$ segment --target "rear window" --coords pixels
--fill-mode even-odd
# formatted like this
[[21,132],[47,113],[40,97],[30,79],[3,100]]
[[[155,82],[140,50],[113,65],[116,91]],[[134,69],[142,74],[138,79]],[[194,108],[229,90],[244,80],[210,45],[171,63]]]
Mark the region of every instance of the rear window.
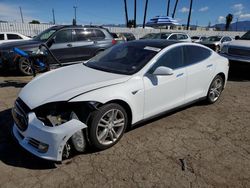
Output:
[[4,40],[4,34],[0,34],[0,40]]
[[7,34],[8,41],[9,40],[11,40],[22,39],[19,35],[13,34]]

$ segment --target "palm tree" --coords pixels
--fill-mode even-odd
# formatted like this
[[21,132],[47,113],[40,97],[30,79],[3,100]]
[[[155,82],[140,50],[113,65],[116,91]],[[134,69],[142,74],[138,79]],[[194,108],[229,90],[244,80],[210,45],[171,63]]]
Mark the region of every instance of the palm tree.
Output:
[[188,18],[187,25],[187,30],[189,30],[190,21],[192,10],[192,8],[193,0],[190,0],[190,5]]
[[172,16],[172,18],[174,18],[177,6],[178,2],[178,0],[176,0],[174,10]]
[[134,0],[134,28],[136,28],[136,0]]
[[228,31],[231,23],[233,19],[233,15],[232,14],[228,14],[226,17],[226,21],[225,30]]
[[144,13],[143,27],[144,28],[145,27],[146,17],[147,12],[148,0],[146,0],[145,8]]
[[170,3],[170,0],[168,0],[167,9],[167,16],[169,16]]
[[128,27],[128,18],[127,5],[127,1],[125,0],[124,1],[125,14],[126,22],[126,27]]

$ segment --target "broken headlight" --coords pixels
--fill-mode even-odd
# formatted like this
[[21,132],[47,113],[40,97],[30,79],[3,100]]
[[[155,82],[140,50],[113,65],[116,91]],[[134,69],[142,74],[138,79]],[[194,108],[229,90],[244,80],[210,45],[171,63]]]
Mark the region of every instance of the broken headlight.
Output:
[[58,126],[70,120],[70,116],[72,111],[72,107],[67,103],[65,102],[60,102],[58,103],[51,103],[43,105],[35,109],[35,113],[38,119],[42,121],[46,126],[52,126],[50,127]]

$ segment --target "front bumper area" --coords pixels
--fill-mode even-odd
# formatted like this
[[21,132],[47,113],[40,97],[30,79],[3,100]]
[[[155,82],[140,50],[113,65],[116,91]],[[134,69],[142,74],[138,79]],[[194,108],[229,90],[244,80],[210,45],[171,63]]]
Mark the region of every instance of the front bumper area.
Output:
[[[23,131],[19,130],[16,124],[14,124],[13,129],[13,134],[14,136],[22,147],[31,153],[39,157],[47,160],[58,161],[62,161],[62,156],[64,147],[69,138],[76,132],[82,129],[87,128],[87,126],[79,120],[73,119],[59,126],[55,127],[50,127],[46,126],[43,122],[38,119],[33,111],[27,115],[29,120],[27,130]],[[47,152],[43,153],[35,145],[41,143],[48,144],[48,148]],[[33,143],[35,139],[36,144]]]

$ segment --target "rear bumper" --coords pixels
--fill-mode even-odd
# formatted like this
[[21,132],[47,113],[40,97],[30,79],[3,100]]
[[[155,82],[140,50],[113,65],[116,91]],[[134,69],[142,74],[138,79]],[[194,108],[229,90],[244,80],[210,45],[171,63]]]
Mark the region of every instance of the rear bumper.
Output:
[[220,55],[232,61],[237,61],[241,62],[250,63],[250,57],[235,56],[223,53],[220,54]]

